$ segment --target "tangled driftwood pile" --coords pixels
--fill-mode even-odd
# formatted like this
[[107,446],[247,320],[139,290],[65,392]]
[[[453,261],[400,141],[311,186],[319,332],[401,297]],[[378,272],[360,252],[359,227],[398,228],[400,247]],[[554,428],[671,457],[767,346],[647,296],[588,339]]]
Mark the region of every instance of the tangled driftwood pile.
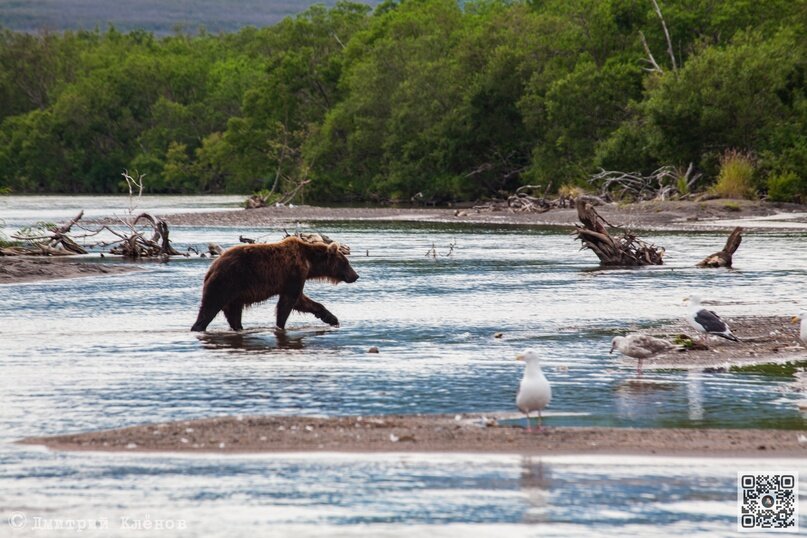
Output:
[[638,172],[609,171],[603,170],[589,178],[589,183],[600,186],[601,196],[607,200],[616,199],[631,199],[637,201],[653,200],[658,199],[662,200],[684,196],[691,190],[702,174],[695,171],[694,167],[692,162],[684,173],[674,167],[666,166],[659,168],[648,175],[644,175]]
[[[347,245],[342,243],[336,242],[324,234],[316,233],[306,233],[297,231],[293,234],[288,233],[288,231],[284,229],[284,236],[282,239],[293,236],[296,237],[305,242],[314,244],[319,243],[330,244],[335,242],[338,246],[338,250],[345,256],[350,255],[351,251],[350,247]],[[259,242],[260,238],[255,239],[239,235],[239,242],[243,243],[252,244]]]
[[574,200],[572,196],[565,194],[559,194],[557,198],[551,199],[546,198],[551,186],[547,186],[541,196],[535,196],[531,193],[542,187],[539,185],[525,185],[517,189],[515,193],[509,196],[505,199],[495,199],[480,205],[476,205],[472,209],[479,212],[507,211],[513,213],[543,213],[554,208],[559,208],[572,207]]
[[[62,226],[46,224],[32,230],[26,230],[10,235],[14,240],[21,241],[19,245],[0,248],[0,256],[38,255],[47,256],[65,256],[88,253],[85,247],[78,244],[76,238],[86,239],[106,231],[117,237],[117,241],[108,242],[100,241],[90,244],[90,248],[100,246],[111,246],[110,253],[132,259],[187,255],[176,251],[170,243],[168,223],[147,213],[143,213],[130,220],[122,220],[127,229],[122,231],[106,225],[95,228],[84,227],[79,223],[84,213],[83,209],[77,216]],[[73,227],[79,228],[87,233],[71,236],[69,233]]]
[[[170,243],[168,223],[147,213],[142,213],[130,222],[126,222],[129,230],[120,232],[106,226],[104,228],[120,239],[110,251],[111,254],[120,255],[126,258],[135,259],[184,255],[174,249]],[[150,233],[152,237],[146,237]]]
[[578,198],[576,204],[579,219],[582,224],[575,226],[575,232],[585,248],[591,249],[598,257],[602,266],[630,266],[659,265],[663,264],[664,249],[643,241],[630,231],[626,231],[619,237],[611,236],[605,225],[611,226],[597,212],[593,206],[582,198]]
[[61,256],[88,253],[85,249],[79,245],[68,235],[72,227],[83,217],[83,209],[78,215],[67,223],[61,226],[46,224],[36,230],[10,235],[13,239],[24,242],[18,245],[0,248],[0,256],[34,255],[53,256]]
[[248,198],[244,203],[245,209],[255,209],[267,207],[280,207],[289,205],[295,198],[302,188],[309,184],[312,180],[302,180],[292,190],[287,193],[280,195],[275,195],[276,182],[271,191],[264,191],[255,193]]

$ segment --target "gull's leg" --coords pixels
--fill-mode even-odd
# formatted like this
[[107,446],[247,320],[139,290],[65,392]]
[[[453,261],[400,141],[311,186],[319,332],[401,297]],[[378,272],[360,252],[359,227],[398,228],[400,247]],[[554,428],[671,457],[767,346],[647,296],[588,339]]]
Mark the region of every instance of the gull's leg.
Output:
[[532,430],[530,421],[529,412],[525,413],[526,417],[526,430],[527,432],[531,432]]
[[641,378],[642,377],[642,373],[643,359],[639,358],[638,360],[637,373],[637,377]]
[[539,432],[543,432],[544,430],[542,424],[542,416],[540,408],[538,411],[538,426],[536,431]]

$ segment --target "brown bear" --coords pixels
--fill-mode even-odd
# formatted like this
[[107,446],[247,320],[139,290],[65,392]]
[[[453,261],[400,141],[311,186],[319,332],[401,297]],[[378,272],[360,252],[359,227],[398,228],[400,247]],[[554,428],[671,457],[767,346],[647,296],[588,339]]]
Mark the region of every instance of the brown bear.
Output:
[[243,308],[266,300],[275,295],[279,295],[276,311],[276,323],[278,328],[284,328],[291,310],[311,313],[323,321],[334,326],[339,324],[338,319],[321,304],[312,300],[303,293],[305,282],[310,279],[321,279],[336,283],[342,282],[353,283],[359,278],[347,259],[339,250],[337,243],[309,243],[292,236],[276,243],[238,245],[227,250],[212,263],[205,277],[199,314],[190,331],[204,331],[219,311],[223,311],[232,330],[242,330],[241,316]]

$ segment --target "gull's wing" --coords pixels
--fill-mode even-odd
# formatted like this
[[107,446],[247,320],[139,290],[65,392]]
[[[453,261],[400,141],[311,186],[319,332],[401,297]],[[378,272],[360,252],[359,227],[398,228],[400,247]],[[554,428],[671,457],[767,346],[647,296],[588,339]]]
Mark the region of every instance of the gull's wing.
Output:
[[699,324],[709,333],[723,333],[729,330],[727,325],[715,312],[704,309],[700,309],[696,314],[694,319]]
[[674,348],[674,345],[665,340],[646,335],[636,335],[632,340],[636,346],[644,349],[649,354],[654,355],[668,351]]

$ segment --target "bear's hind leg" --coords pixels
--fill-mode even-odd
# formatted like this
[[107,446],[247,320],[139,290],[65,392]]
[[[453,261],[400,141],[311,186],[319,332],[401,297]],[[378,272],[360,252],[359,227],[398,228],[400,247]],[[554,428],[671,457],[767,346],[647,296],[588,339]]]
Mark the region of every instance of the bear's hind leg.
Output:
[[221,309],[221,307],[208,305],[203,302],[200,307],[196,322],[195,322],[190,331],[197,332],[205,331],[208,326],[216,316]]
[[302,294],[295,305],[294,310],[302,312],[312,313],[315,317],[332,326],[339,326],[339,322],[337,318],[321,304],[311,299],[304,294]]
[[243,304],[239,303],[231,303],[223,308],[223,312],[231,328],[237,331],[243,330],[242,321]]

